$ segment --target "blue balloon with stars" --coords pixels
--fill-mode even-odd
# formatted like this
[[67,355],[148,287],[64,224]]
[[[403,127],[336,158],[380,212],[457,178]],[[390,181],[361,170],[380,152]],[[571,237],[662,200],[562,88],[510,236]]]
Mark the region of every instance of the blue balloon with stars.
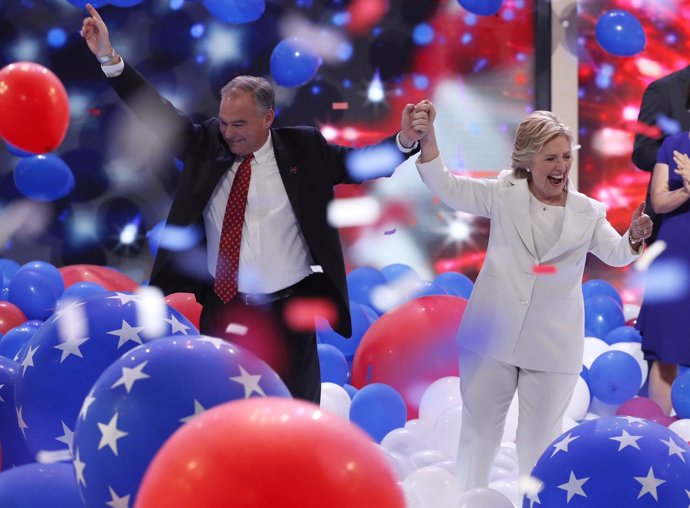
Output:
[[26,439],[30,451],[36,456],[41,451],[72,451],[72,441],[77,417],[94,382],[109,365],[129,350],[146,342],[163,337],[197,334],[198,330],[180,313],[161,301],[159,306],[147,306],[138,294],[105,292],[66,305],[53,314],[23,347],[17,360],[20,374],[16,387],[16,402],[19,427]]
[[571,429],[556,439],[542,454],[531,474],[544,483],[541,492],[527,494],[523,501],[523,508],[539,506],[576,508],[581,507],[683,507],[689,505],[688,493],[690,489],[690,446],[674,432],[663,426],[645,419],[630,417],[605,417],[587,421]]
[[[34,457],[29,451],[23,436],[18,428],[15,404],[14,388],[19,376],[19,366],[13,361],[0,356],[0,449],[1,453],[0,462],[0,471],[34,461]],[[0,498],[0,507],[5,505]]]
[[180,427],[197,415],[212,407],[229,401],[270,396],[290,397],[289,391],[274,371],[264,362],[244,349],[218,338],[198,336],[191,337],[168,337],[134,348],[106,369],[95,383],[77,423],[74,439],[74,462],[78,485],[87,506],[116,506],[128,499],[128,506],[132,506],[141,480],[150,462],[163,443]]

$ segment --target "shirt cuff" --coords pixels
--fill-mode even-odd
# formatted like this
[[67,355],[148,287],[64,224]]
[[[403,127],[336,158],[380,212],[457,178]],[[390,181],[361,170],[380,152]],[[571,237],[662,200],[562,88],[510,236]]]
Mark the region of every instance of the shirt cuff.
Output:
[[399,149],[401,151],[404,153],[409,153],[413,151],[418,147],[419,143],[418,141],[415,142],[412,147],[407,147],[403,146],[400,140],[400,131],[396,136],[396,142]]
[[123,72],[124,68],[124,61],[120,56],[120,60],[117,64],[109,65],[101,66],[101,67],[105,75],[110,78],[119,76]]

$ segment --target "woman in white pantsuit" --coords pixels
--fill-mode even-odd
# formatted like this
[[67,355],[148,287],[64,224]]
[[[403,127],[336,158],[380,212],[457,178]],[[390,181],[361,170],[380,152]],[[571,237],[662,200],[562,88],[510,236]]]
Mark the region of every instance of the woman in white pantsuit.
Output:
[[[584,313],[581,285],[587,252],[591,252],[609,265],[622,266],[634,261],[641,253],[643,240],[651,234],[651,220],[643,213],[644,203],[637,207],[628,231],[622,236],[607,221],[604,205],[576,191],[568,179],[571,163],[572,138],[570,129],[550,112],[537,111],[525,117],[517,129],[510,170],[503,170],[496,179],[478,179],[449,173],[440,156],[433,127],[435,111],[430,101],[422,101],[416,109],[428,112],[428,134],[420,141],[421,153],[416,164],[423,181],[447,206],[491,219],[490,236],[485,260],[477,279],[458,333],[463,414],[459,448],[457,476],[462,490],[487,486],[492,464],[502,436],[507,410],[517,389],[519,405],[517,448],[521,475],[529,474],[541,453],[562,432],[562,418],[569,402],[581,367],[584,341]],[[534,268],[549,265],[548,271]]]

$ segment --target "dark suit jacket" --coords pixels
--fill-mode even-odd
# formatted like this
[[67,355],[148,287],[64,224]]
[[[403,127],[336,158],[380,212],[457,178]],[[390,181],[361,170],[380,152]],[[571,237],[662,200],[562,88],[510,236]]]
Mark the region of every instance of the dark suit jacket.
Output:
[[[179,249],[170,249],[165,232],[154,263],[150,283],[161,288],[164,293],[191,292],[203,303],[206,292],[212,290],[212,281],[207,269],[206,246],[202,214],[216,185],[233,163],[235,157],[229,150],[219,131],[218,118],[211,118],[199,124],[195,123],[160,95],[146,79],[125,62],[124,72],[119,76],[110,79],[113,88],[138,118],[162,136],[176,158],[183,161],[183,168],[166,224],[166,229],[175,226],[192,230],[198,241]],[[338,323],[332,323],[335,330],[343,336],[351,336],[351,324],[344,261],[338,231],[327,222],[327,206],[334,196],[333,185],[340,183],[353,183],[346,170],[345,157],[353,149],[328,143],[317,129],[310,127],[271,128],[273,146],[280,174],[303,235],[315,263],[322,267],[329,283],[324,296],[331,298],[338,308]],[[380,143],[396,143],[394,135]]]
[[[690,131],[690,113],[686,107],[687,94],[690,83],[690,65],[682,70],[674,72],[651,83],[644,92],[639,113],[638,120],[648,125],[657,125],[657,119],[661,115],[680,123],[680,131]],[[658,150],[664,138],[654,139],[638,133],[635,138],[632,159],[633,163],[640,169],[651,172],[654,167]]]

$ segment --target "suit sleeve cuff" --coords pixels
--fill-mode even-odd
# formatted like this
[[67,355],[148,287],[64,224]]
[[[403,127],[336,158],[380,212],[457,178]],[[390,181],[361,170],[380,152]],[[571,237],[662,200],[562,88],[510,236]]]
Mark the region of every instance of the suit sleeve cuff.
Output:
[[399,149],[401,151],[404,153],[410,153],[416,150],[419,144],[417,140],[411,147],[407,147],[403,146],[400,140],[400,131],[396,136],[396,142]]

